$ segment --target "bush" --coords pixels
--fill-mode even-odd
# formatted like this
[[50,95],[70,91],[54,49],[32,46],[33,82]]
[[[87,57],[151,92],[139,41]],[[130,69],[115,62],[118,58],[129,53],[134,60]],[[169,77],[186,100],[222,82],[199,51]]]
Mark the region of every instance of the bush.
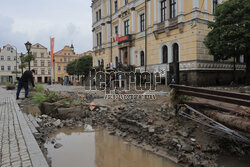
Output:
[[51,103],[61,100],[63,98],[61,94],[54,92],[47,91],[45,92],[46,100],[46,101]]
[[39,92],[44,92],[44,90],[45,90],[43,85],[41,84],[37,84],[36,87],[36,91]]
[[40,104],[48,99],[46,97],[44,94],[40,93],[36,93],[32,98],[32,102],[35,103]]

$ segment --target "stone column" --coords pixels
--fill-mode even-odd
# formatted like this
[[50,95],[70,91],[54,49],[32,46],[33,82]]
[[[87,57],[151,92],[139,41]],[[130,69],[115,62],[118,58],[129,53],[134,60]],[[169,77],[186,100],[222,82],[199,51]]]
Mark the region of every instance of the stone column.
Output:
[[131,24],[132,30],[132,34],[136,33],[135,32],[135,11],[132,11],[132,22],[131,20],[132,26]]
[[193,10],[198,10],[199,8],[199,0],[193,0]]

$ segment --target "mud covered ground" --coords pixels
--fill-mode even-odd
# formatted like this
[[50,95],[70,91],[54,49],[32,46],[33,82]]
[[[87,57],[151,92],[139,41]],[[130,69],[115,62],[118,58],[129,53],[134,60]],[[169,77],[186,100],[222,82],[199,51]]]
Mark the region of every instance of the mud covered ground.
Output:
[[[83,104],[75,106],[63,106],[57,104],[47,107],[48,112],[43,111],[42,115],[37,117],[37,121],[40,126],[39,133],[35,136],[46,156],[46,150],[42,145],[49,139],[48,134],[53,132],[60,128],[66,127],[71,128],[80,127],[89,124],[98,129],[105,129],[109,131],[110,135],[120,136],[125,141],[142,148],[153,152],[158,155],[165,157],[184,166],[216,166],[221,157],[250,157],[250,145],[237,141],[232,141],[228,136],[223,133],[186,119],[180,116],[176,116],[172,109],[169,106],[169,97],[165,96],[157,96],[157,100],[104,100],[102,94],[84,93]],[[75,99],[79,97],[78,93],[67,93],[71,99]],[[94,108],[86,105],[93,101],[97,104]],[[26,100],[22,105],[22,109],[26,105],[30,105],[30,101]],[[57,141],[50,141],[56,143]]]

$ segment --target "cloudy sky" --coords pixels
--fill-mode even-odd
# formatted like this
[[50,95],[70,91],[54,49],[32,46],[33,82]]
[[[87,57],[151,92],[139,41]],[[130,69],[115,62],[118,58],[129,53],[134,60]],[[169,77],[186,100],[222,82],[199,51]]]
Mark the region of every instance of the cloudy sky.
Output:
[[0,47],[2,48],[3,45],[10,44],[16,46],[19,52],[25,52],[26,50],[24,44],[26,41],[30,41],[33,44],[40,43],[49,49],[49,37],[55,37],[55,51],[62,49],[66,45],[70,45],[72,42],[75,46],[75,50],[77,53],[81,53],[91,49],[92,47],[92,37],[91,26],[92,22],[91,15],[91,0],[0,0]]

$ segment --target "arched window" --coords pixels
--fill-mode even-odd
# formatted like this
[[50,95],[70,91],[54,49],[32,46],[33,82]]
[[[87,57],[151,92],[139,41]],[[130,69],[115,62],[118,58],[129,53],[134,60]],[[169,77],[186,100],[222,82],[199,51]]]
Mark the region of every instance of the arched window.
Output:
[[143,65],[144,67],[145,63],[144,51],[141,51],[140,54],[140,59],[141,63],[140,61],[141,65],[142,67]]
[[166,45],[165,44],[162,48],[162,62],[163,64],[168,63],[168,49]]
[[173,62],[179,62],[179,45],[176,43],[174,43],[173,46]]
[[101,63],[101,65],[104,66],[104,60],[102,58]]
[[115,58],[115,67],[119,67],[118,66],[119,61],[117,55]]

